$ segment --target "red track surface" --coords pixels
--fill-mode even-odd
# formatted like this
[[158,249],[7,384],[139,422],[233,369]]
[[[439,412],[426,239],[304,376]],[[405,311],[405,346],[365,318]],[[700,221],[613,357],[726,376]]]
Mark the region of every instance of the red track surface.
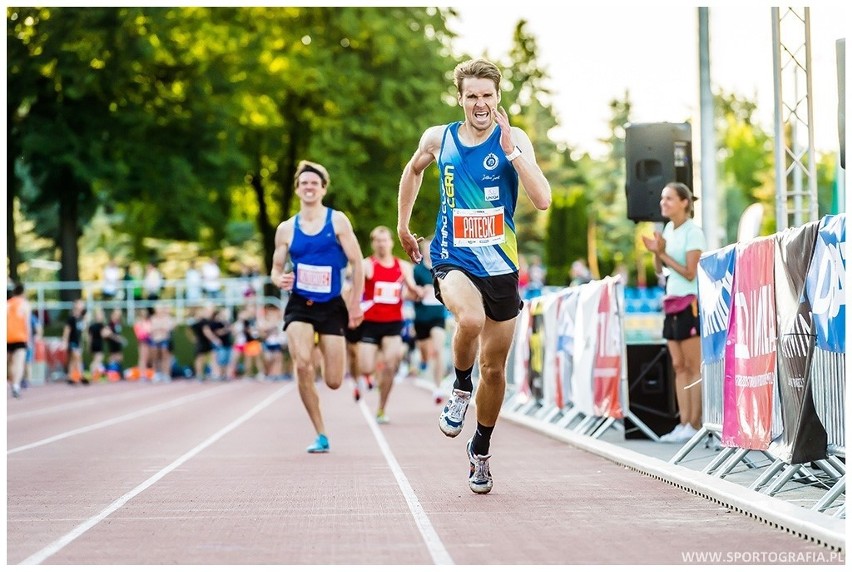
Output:
[[437,428],[438,407],[430,401],[430,393],[409,383],[396,384],[387,410],[392,424],[377,427],[372,420],[377,396],[374,390],[356,406],[348,384],[335,393],[320,385],[321,400],[331,445],[330,455],[310,455],[303,451],[314,435],[293,383],[204,383],[179,381],[169,384],[123,383],[87,386],[51,385],[26,389],[21,400],[10,400],[7,406],[7,563],[84,564],[595,564],[685,563],[686,553],[756,562],[749,554],[768,553],[816,562],[837,562],[841,555],[671,486],[514,424],[499,422],[492,440],[493,493],[479,496],[468,490],[465,444],[476,425],[472,408],[463,435],[449,440]]

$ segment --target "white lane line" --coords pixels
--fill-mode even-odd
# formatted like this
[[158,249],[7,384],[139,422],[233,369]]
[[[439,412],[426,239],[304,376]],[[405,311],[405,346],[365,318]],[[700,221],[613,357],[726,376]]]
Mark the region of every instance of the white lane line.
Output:
[[174,470],[192,458],[274,402],[281,397],[295,388],[296,384],[291,384],[280,389],[231,423],[186,453],[132,490],[115,501],[101,512],[77,526],[67,534],[25,559],[20,564],[24,565],[33,564],[40,564],[108,517],[128,502]]
[[228,384],[208,391],[202,394],[194,394],[186,396],[161,404],[144,409],[97,423],[61,433],[45,439],[17,447],[7,450],[7,456],[12,454],[42,446],[77,435],[110,426],[160,411],[181,405],[189,401],[206,398],[225,390],[231,390],[236,386]]
[[80,408],[94,403],[120,401],[132,398],[139,398],[139,391],[135,389],[128,392],[117,395],[105,395],[83,399],[35,410],[9,415],[6,417],[7,421],[36,416],[43,415],[59,411],[63,411]]
[[454,563],[449,553],[434,528],[405,475],[394,456],[388,444],[371,413],[367,408],[364,400],[359,400],[359,406],[391,470],[408,505],[410,511],[431,555],[434,565],[453,565]]

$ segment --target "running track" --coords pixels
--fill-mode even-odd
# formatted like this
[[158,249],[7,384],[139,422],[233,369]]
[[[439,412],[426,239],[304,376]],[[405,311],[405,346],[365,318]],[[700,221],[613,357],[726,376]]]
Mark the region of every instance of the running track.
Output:
[[7,402],[7,564],[403,564],[684,564],[689,553],[733,554],[763,552],[804,554],[814,562],[838,562],[842,555],[725,507],[513,423],[500,422],[492,440],[493,493],[477,496],[468,490],[465,445],[475,426],[473,407],[462,435],[450,440],[437,430],[438,407],[431,402],[429,392],[410,382],[397,383],[389,402],[391,424],[379,427],[373,420],[377,394],[371,391],[356,406],[348,384],[335,393],[320,385],[320,395],[332,451],[326,455],[309,455],[303,451],[314,435],[294,384],[242,381],[223,383],[177,381],[170,384],[122,383],[81,386],[54,384],[26,389],[22,399]]

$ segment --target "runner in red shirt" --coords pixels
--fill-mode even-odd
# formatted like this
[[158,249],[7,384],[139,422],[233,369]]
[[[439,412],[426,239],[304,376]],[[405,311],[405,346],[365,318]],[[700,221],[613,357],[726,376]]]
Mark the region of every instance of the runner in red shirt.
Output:
[[358,367],[361,374],[370,375],[376,371],[377,357],[381,349],[381,370],[375,375],[379,389],[379,403],[376,420],[380,425],[389,422],[384,410],[402,357],[403,347],[402,333],[403,327],[403,295],[413,300],[422,297],[421,289],[414,281],[412,264],[392,255],[393,240],[390,228],[378,225],[371,233],[372,256],[364,259],[365,288],[362,306],[365,310],[360,332]]

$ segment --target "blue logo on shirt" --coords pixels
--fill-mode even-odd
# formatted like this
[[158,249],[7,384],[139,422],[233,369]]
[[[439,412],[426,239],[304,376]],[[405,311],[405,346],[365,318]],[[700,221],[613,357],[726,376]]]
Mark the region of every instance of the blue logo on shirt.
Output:
[[489,153],[485,158],[483,162],[483,167],[488,170],[492,170],[496,169],[499,163],[497,156],[493,153]]

